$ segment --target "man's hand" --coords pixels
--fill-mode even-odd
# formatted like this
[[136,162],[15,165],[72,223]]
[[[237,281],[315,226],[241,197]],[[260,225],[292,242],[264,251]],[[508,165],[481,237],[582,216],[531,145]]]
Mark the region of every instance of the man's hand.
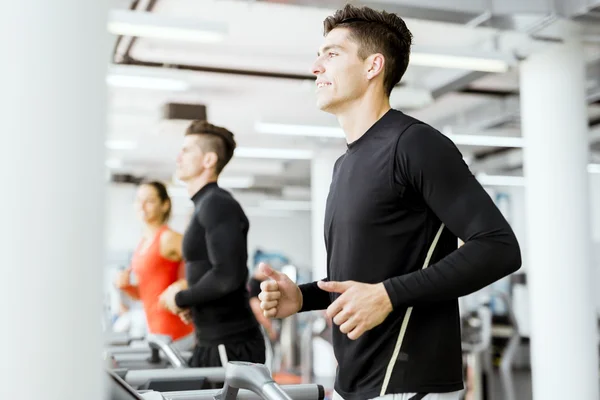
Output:
[[260,271],[270,279],[261,283],[261,292],[258,297],[261,302],[260,306],[265,317],[276,318],[284,318],[292,315],[298,312],[302,306],[302,294],[298,286],[285,274],[275,271],[265,263],[261,263],[259,266]]
[[175,297],[178,292],[187,288],[187,282],[184,280],[180,280],[170,285],[159,297],[159,304],[164,308],[168,310],[174,314],[179,314],[184,311],[177,306],[175,302]]
[[340,329],[342,333],[347,334],[348,338],[352,340],[356,340],[366,332],[382,323],[387,317],[393,309],[391,302],[383,283],[375,284],[369,284],[352,281],[337,282],[333,281],[329,282],[319,281],[318,285],[322,290],[333,293],[342,293],[327,309],[327,314]]

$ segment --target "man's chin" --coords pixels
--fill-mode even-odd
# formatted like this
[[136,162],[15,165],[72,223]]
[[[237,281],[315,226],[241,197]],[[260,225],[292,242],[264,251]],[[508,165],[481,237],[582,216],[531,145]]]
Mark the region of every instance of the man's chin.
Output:
[[321,101],[317,100],[317,108],[322,111],[327,112],[331,112],[332,108],[332,103],[328,101]]

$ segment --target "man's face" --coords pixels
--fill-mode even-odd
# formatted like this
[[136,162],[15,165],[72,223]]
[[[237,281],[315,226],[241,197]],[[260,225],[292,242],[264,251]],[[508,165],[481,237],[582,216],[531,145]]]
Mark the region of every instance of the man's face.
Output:
[[201,175],[205,169],[205,154],[202,150],[201,143],[201,138],[197,135],[188,135],[184,137],[182,147],[177,157],[176,166],[176,175],[179,180],[186,182]]
[[348,104],[362,96],[366,89],[368,82],[366,74],[367,69],[365,61],[360,59],[358,55],[358,44],[348,38],[349,32],[347,28],[336,28],[328,33],[318,53],[318,57],[313,65],[312,72],[317,76],[316,83],[317,105],[321,110],[335,114],[343,109]]

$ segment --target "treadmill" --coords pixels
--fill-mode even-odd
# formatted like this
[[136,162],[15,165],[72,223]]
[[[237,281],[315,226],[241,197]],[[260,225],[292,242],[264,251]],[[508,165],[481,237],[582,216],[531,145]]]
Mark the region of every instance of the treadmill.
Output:
[[111,368],[144,369],[187,368],[188,364],[187,360],[191,357],[191,352],[181,352],[171,346],[172,341],[170,337],[161,335],[148,335],[143,342],[147,345],[132,347],[129,341],[123,341],[116,345],[115,341],[109,342],[113,345],[106,347],[103,351],[104,358]]
[[221,389],[210,390],[178,391],[163,392],[155,391],[137,391],[129,385],[114,371],[107,371],[108,376],[107,381],[108,396],[106,400],[231,400],[235,399],[248,400],[256,400],[260,399],[271,400],[324,400],[325,395],[323,386],[312,384],[290,385],[281,386],[275,383],[266,365],[243,362],[229,362],[226,367],[225,386]]
[[105,349],[104,358],[107,368],[111,370],[133,388],[139,390],[169,391],[176,390],[197,390],[221,388],[225,379],[225,367],[209,368],[189,368],[188,364],[179,351],[170,345],[171,339],[167,337],[152,335],[147,337],[148,348],[132,348],[125,346],[121,346]]

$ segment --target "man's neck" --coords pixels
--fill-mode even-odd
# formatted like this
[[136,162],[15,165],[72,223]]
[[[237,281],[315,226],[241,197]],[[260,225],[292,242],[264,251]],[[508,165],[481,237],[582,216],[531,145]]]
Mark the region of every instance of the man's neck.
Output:
[[209,183],[217,181],[217,177],[201,175],[192,179],[187,182],[187,190],[190,198],[199,191],[205,186]]
[[369,128],[373,126],[378,120],[391,109],[388,96],[374,95],[370,95],[367,92],[364,96],[351,103],[342,111],[336,115],[340,125],[345,133],[347,143],[351,143],[357,140],[365,134]]

